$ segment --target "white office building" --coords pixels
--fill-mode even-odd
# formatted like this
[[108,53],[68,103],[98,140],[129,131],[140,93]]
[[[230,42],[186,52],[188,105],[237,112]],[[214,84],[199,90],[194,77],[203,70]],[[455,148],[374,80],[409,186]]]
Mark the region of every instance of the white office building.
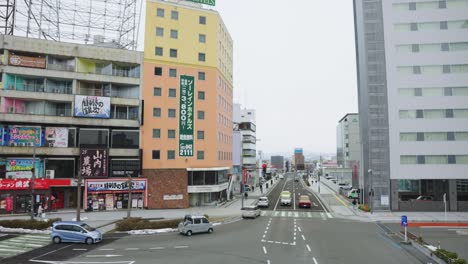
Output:
[[[354,0],[358,74],[359,110],[365,195],[365,201],[376,209],[410,211],[444,211],[444,196],[451,211],[468,211],[468,0],[413,0]],[[415,199],[420,196],[426,196],[433,201],[421,202]]]

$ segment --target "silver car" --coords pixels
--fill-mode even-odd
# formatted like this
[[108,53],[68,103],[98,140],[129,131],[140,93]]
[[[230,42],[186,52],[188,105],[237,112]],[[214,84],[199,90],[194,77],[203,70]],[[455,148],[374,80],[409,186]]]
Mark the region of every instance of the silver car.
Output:
[[185,216],[184,221],[179,223],[178,228],[179,233],[187,236],[191,236],[194,233],[211,233],[214,231],[213,226],[205,216],[196,216],[189,215]]
[[253,205],[249,206],[245,206],[244,209],[243,207],[242,218],[255,218],[259,216],[260,216],[261,212],[259,208],[257,206]]

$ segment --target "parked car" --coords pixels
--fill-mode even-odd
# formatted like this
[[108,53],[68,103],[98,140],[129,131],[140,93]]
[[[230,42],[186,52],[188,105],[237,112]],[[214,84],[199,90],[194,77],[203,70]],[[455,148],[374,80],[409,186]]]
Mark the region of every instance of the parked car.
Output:
[[81,243],[92,244],[97,243],[102,241],[102,233],[94,228],[90,226],[85,223],[76,221],[59,221],[53,223],[51,233],[50,235],[53,242],[54,243],[58,244],[62,242],[68,242]]
[[253,205],[249,206],[245,206],[244,209],[243,207],[242,218],[255,218],[259,216],[260,216],[261,212],[259,208],[257,206]]
[[252,187],[246,184],[244,186],[244,191],[247,192],[251,192],[252,191]]
[[283,174],[279,174],[279,179],[284,179],[284,178]]
[[350,198],[358,198],[359,194],[358,195],[358,190],[354,188],[352,188],[348,193],[347,197]]
[[291,205],[291,192],[287,191],[282,191],[280,195],[280,199],[281,205]]
[[433,201],[433,197],[432,196],[422,195],[418,197],[415,199],[418,201]]
[[340,189],[347,190],[353,189],[352,188],[352,186],[350,184],[346,183],[339,183],[338,185]]
[[186,215],[183,222],[180,222],[178,226],[178,230],[180,234],[183,234],[187,236],[190,236],[195,233],[211,233],[214,231],[213,226],[205,216],[190,215]]
[[310,200],[309,196],[305,195],[301,195],[299,201],[299,207],[304,208],[311,208],[312,204]]
[[269,201],[268,197],[260,197],[257,204],[258,207],[268,207],[269,205]]

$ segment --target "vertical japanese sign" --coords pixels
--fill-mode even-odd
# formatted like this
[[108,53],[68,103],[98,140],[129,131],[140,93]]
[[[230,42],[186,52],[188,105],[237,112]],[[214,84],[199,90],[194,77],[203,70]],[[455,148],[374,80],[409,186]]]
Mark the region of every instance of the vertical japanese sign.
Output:
[[80,170],[81,176],[86,178],[99,177],[108,177],[108,149],[103,148],[99,149],[80,149]]
[[194,77],[192,76],[180,75],[180,97],[179,120],[179,156],[193,156],[194,148],[194,82]]

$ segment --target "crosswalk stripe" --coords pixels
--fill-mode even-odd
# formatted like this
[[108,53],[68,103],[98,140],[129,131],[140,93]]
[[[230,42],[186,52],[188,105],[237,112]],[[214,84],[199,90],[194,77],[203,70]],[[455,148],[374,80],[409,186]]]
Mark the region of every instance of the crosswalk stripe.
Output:
[[308,217],[312,217],[312,213],[310,212],[308,212],[307,215]]
[[281,212],[281,216],[284,217],[286,216],[286,212],[282,211],[284,212]]
[[277,217],[298,218],[322,218],[323,220],[327,220],[328,218],[332,218],[334,217],[330,216],[324,212],[318,212],[298,211],[262,211],[261,214],[263,216]]
[[294,216],[297,217],[299,216],[299,213],[298,212],[294,212]]
[[21,247],[41,247],[44,245],[40,244],[26,243],[22,242],[12,241],[8,241],[8,243],[13,245],[17,245]]

